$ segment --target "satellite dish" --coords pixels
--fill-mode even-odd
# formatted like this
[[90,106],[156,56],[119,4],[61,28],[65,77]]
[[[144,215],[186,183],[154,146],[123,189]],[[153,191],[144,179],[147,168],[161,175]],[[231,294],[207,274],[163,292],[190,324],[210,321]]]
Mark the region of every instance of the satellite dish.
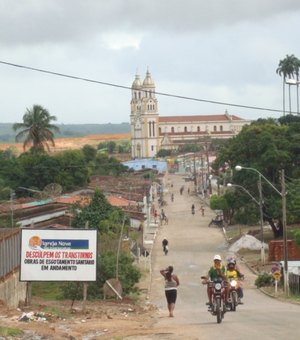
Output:
[[56,183],[51,183],[47,185],[46,185],[43,190],[42,195],[44,199],[49,198],[54,198],[60,196],[62,192],[62,187],[60,184]]

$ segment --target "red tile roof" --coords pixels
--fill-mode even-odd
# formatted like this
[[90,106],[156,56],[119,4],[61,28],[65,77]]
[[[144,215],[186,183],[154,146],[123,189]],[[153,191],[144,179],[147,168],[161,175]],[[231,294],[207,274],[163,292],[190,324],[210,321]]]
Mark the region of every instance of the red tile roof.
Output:
[[162,123],[166,123],[171,122],[169,123],[182,122],[197,122],[224,121],[230,121],[230,119],[234,120],[235,121],[241,121],[245,120],[235,115],[221,114],[219,115],[201,115],[181,116],[160,116],[159,118],[159,122]]
[[121,197],[112,196],[108,196],[106,197],[108,201],[112,206],[119,207],[126,207],[132,205],[136,205],[136,202],[131,201]]

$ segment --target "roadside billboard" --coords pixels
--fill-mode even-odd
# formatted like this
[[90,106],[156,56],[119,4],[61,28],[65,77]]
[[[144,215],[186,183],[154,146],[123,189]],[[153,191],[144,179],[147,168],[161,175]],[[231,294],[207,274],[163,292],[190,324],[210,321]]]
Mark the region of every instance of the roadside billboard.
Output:
[[84,229],[46,229],[21,229],[21,250],[20,273],[20,281],[96,281],[97,238],[97,231]]

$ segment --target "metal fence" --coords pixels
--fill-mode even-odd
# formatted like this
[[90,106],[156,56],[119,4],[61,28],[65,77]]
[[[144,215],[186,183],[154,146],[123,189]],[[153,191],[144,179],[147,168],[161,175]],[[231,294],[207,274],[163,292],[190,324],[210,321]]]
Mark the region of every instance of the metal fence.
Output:
[[20,264],[21,240],[21,234],[20,229],[7,229],[2,228],[0,231],[0,280],[4,280],[6,276],[15,271],[19,268]]
[[292,293],[294,295],[300,295],[300,275],[295,274],[291,273],[289,275],[289,287],[290,293]]

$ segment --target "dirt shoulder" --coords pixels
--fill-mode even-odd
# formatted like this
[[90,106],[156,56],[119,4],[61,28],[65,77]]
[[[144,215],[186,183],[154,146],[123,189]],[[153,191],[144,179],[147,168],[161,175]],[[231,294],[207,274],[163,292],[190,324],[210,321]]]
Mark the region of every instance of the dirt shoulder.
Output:
[[151,333],[152,325],[156,319],[157,311],[155,307],[149,304],[140,302],[136,303],[127,299],[120,301],[112,301],[104,300],[100,301],[86,302],[84,309],[82,302],[76,302],[71,309],[71,301],[45,301],[34,298],[30,307],[24,307],[21,309],[9,309],[4,306],[0,306],[0,321],[1,327],[7,327],[21,330],[23,334],[13,338],[26,339],[30,339],[37,335],[45,339],[83,339],[88,340],[99,336],[103,339],[123,338],[127,336],[144,335]]

